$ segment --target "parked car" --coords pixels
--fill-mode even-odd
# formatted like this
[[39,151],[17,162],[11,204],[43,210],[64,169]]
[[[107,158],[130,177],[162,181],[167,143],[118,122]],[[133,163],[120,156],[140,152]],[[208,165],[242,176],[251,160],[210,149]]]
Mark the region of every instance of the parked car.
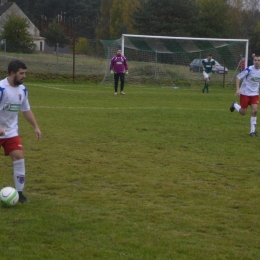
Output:
[[[203,72],[201,65],[201,63],[203,59],[195,59],[190,63],[189,68],[191,72]],[[223,74],[224,72],[224,66],[220,65],[215,59],[215,68],[212,69],[212,73],[214,73]],[[228,72],[228,68],[225,67],[225,74],[229,73]]]

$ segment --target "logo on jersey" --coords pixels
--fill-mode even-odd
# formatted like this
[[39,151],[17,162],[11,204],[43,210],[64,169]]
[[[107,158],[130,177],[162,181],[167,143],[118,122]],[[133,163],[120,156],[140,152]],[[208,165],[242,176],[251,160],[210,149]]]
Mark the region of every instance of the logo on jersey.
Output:
[[5,104],[3,110],[4,110],[8,111],[10,108],[10,104]]
[[17,96],[19,97],[19,101],[21,101],[22,97],[22,95],[20,94]]
[[20,184],[24,184],[25,180],[25,176],[24,175],[21,175],[17,176],[17,179]]
[[6,111],[14,112],[18,112],[20,108],[20,104],[11,104],[5,103],[7,104],[4,104],[3,110]]
[[254,77],[250,79],[252,80],[250,81],[256,82],[260,82],[260,78],[256,77]]

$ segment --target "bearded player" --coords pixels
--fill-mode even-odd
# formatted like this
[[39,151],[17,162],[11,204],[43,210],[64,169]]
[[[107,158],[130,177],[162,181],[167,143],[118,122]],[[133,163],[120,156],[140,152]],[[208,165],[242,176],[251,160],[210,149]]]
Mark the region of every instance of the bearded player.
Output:
[[28,100],[28,94],[27,90],[23,84],[23,82],[26,76],[26,65],[22,62],[18,60],[12,60],[8,66],[8,70],[9,76],[0,81],[0,147],[3,147],[5,156],[10,156],[13,163],[13,169],[14,185],[19,194],[19,200],[21,203],[28,202],[27,198],[22,194],[25,182],[25,166],[22,143],[18,134],[18,114],[20,110],[28,122],[33,126],[35,134],[37,138],[41,138],[41,133],[33,113],[30,108]]
[[117,95],[119,78],[120,78],[120,94],[125,95],[124,91],[124,78],[125,74],[128,75],[128,65],[126,59],[126,57],[122,55],[122,50],[118,48],[117,53],[111,60],[110,65],[110,69],[111,75],[114,75],[114,95]]

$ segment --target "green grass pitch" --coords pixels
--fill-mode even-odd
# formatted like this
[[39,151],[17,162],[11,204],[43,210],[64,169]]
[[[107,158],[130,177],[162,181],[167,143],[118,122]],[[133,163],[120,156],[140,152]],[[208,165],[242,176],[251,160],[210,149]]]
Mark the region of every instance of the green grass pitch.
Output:
[[[260,187],[259,158],[260,139],[249,137],[250,113],[243,117],[236,112],[230,114],[229,107],[235,99],[235,88],[222,88],[211,86],[209,94],[201,94],[202,87],[181,87],[175,90],[171,87],[125,86],[126,95],[113,96],[113,86],[55,83],[37,83],[28,81],[24,83],[28,89],[31,106],[43,133],[42,139],[37,141],[32,128],[20,114],[20,134],[25,149],[26,183],[24,193],[31,201],[27,204],[18,204],[12,208],[0,208],[0,236],[1,260],[17,259],[22,260],[48,259],[59,260],[85,259],[110,260],[148,260],[155,259],[160,260],[243,259],[260,259]],[[1,148],[0,182],[2,187],[13,186],[12,165],[9,157],[4,157]]]

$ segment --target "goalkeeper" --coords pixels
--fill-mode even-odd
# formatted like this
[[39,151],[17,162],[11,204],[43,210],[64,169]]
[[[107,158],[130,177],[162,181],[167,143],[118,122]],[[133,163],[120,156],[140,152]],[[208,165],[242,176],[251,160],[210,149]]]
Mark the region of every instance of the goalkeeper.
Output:
[[124,91],[124,78],[125,74],[128,75],[128,65],[126,59],[122,54],[122,50],[121,49],[117,49],[117,54],[111,59],[110,68],[111,75],[114,75],[114,91],[115,89],[114,95],[117,95],[119,78],[120,78],[120,94],[125,95]]
[[210,81],[210,77],[212,72],[212,68],[215,68],[215,61],[216,60],[212,59],[212,54],[208,54],[208,56],[207,58],[202,60],[202,64],[201,65],[203,70],[203,74],[205,81],[204,88],[202,90],[203,94],[204,93],[206,89],[207,94],[209,92],[208,87],[208,85]]

